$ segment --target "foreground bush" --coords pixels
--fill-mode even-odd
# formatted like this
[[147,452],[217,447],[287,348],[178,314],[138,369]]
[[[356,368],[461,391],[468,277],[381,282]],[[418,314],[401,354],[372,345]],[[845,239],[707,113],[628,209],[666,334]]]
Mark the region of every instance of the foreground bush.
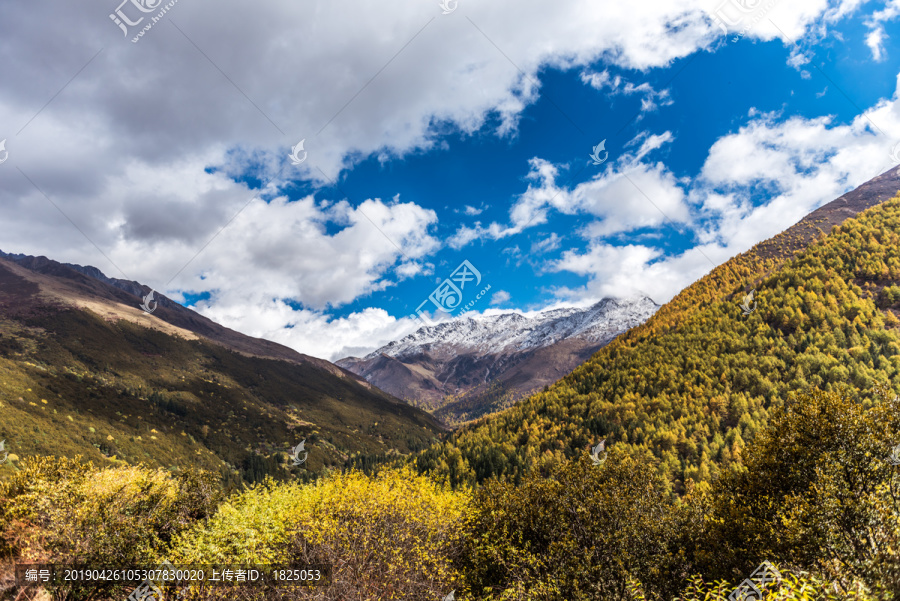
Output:
[[[781,582],[768,585],[763,590],[766,601],[874,601],[874,598],[858,590],[837,593],[833,584],[808,574],[785,574]],[[699,577],[693,577],[689,586],[675,601],[730,601],[729,596],[736,586],[723,581],[710,584],[705,582]],[[645,601],[646,597],[641,594],[638,587],[634,587],[633,601]]]
[[460,575],[453,567],[454,551],[459,548],[467,499],[464,493],[444,490],[429,479],[404,469],[385,471],[371,478],[357,472],[333,475],[320,483],[309,485],[265,483],[249,489],[226,502],[209,522],[181,535],[172,554],[175,563],[235,563],[280,564],[323,563],[333,566],[332,586],[289,591],[284,598],[313,598],[325,600],[378,599],[429,600],[442,599],[459,585]]
[[[217,506],[214,478],[198,471],[177,475],[141,467],[99,469],[67,459],[30,459],[0,489],[0,544],[18,561],[88,562],[95,564],[154,565],[165,557],[177,565],[277,565],[327,564],[333,568],[332,585],[313,588],[191,590],[187,599],[366,601],[441,601],[452,589],[458,601],[712,601],[725,599],[765,559],[782,566],[784,581],[768,590],[767,599],[786,601],[849,599],[861,601],[900,601],[900,447],[900,402],[889,395],[878,401],[856,401],[851,395],[815,391],[774,410],[771,425],[745,446],[743,466],[734,466],[712,485],[688,482],[683,497],[674,497],[651,456],[615,445],[601,466],[586,458],[545,461],[520,482],[490,480],[479,490],[453,491],[407,469],[391,469],[371,477],[358,472],[335,473],[313,484],[265,482],[244,490]],[[92,591],[52,591],[56,600],[124,599],[130,591],[99,587]]]
[[[174,477],[162,470],[136,466],[102,469],[65,458],[42,457],[25,459],[17,473],[0,486],[0,535],[6,554],[12,555],[20,562],[37,562],[70,564],[79,563],[95,566],[151,566],[156,564],[177,534],[211,513],[216,508],[218,484],[212,474],[192,470]],[[59,595],[69,599],[94,598],[116,587],[99,583],[96,589],[73,592],[58,591]]]
[[895,445],[900,442],[900,402],[892,396],[866,405],[847,394],[817,391],[799,396],[774,413],[769,428],[748,448],[745,471],[732,471],[714,486],[705,573],[733,577],[765,559],[819,573],[837,584],[839,590],[849,590],[855,582],[862,582],[883,599],[900,598],[900,471],[889,458]]
[[649,462],[611,451],[603,466],[595,466],[586,457],[550,467],[547,476],[532,472],[518,487],[492,480],[476,493],[463,562],[472,591],[479,598],[489,600],[523,599],[564,601],[623,600],[629,598],[629,581],[639,580],[652,599],[672,599],[683,581],[684,558],[678,549],[680,511],[666,491],[667,487]]

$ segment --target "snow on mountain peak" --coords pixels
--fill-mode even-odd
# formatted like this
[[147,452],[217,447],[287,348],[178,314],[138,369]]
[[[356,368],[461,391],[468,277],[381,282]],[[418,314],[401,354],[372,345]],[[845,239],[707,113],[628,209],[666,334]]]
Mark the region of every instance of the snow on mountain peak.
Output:
[[425,352],[438,355],[477,352],[481,354],[505,354],[549,346],[562,340],[575,338],[598,344],[605,342],[628,329],[644,322],[658,310],[658,305],[646,296],[633,299],[606,298],[587,308],[561,308],[531,314],[507,313],[496,315],[467,315],[431,326],[426,326],[367,355],[366,360],[382,355],[400,358]]

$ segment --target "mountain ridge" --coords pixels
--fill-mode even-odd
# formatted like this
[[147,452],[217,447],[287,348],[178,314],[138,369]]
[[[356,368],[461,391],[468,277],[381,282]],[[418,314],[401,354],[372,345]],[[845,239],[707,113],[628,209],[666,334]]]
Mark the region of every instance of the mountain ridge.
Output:
[[564,376],[621,333],[644,321],[656,311],[658,305],[646,296],[627,299],[604,299],[586,308],[563,308],[528,314],[512,312],[495,315],[471,315],[420,328],[415,332],[375,350],[362,358],[350,357],[338,360],[337,364],[366,379],[377,387],[417,406],[432,410],[437,417],[450,423],[460,423],[503,408],[532,392],[550,384]]
[[[134,311],[122,311],[108,307],[110,317],[145,323],[154,321],[139,306],[141,299],[150,292],[151,288],[134,281],[110,278],[96,267],[57,262],[44,256],[6,253],[0,250],[0,260],[6,259],[36,274],[49,275],[72,282],[73,286],[55,294],[58,301],[75,306],[80,293],[86,292],[98,295],[102,298],[132,308]],[[299,363],[309,363],[327,370],[340,377],[350,377],[368,385],[368,383],[348,371],[339,368],[329,361],[300,353],[288,347],[272,341],[251,337],[216,323],[156,291],[155,298],[158,304],[151,317],[249,356],[265,357]],[[90,285],[89,281],[97,281],[127,295],[109,293]]]
[[659,306],[647,297],[638,297],[631,299],[605,298],[586,308],[562,308],[543,311],[530,315],[514,312],[492,315],[464,316],[432,326],[425,326],[397,341],[392,341],[363,358],[369,359],[383,354],[396,357],[415,352],[422,347],[432,348],[436,346],[474,348],[485,353],[496,353],[527,350],[551,345],[564,339],[577,338],[588,342],[601,343],[610,338],[610,333],[619,331],[619,322],[631,321],[653,313]]

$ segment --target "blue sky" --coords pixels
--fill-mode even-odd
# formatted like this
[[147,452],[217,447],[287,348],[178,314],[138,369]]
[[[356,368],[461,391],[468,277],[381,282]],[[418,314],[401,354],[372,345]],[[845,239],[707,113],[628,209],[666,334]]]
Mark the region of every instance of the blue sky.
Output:
[[[752,120],[751,111],[777,114],[777,122],[796,116],[805,119],[830,116],[834,125],[851,123],[867,107],[895,93],[900,56],[890,36],[884,44],[885,59],[877,63],[865,41],[864,13],[859,13],[804,50],[820,68],[790,66],[791,48],[781,40],[723,39],[716,46],[646,72],[620,68],[598,61],[585,67],[544,70],[538,74],[541,95],[522,112],[517,129],[504,137],[496,134],[496,118],[468,136],[452,128],[436,136],[437,148],[383,163],[373,155],[344,173],[339,191],[329,185],[315,192],[315,198],[330,199],[344,195],[353,200],[398,197],[435,211],[438,219],[431,233],[440,240],[450,240],[461,226],[495,223],[508,226],[510,210],[526,188],[530,159],[537,156],[564,167],[558,182],[572,188],[613,169],[617,159],[642,135],[671,131],[672,141],[647,155],[644,160],[662,161],[678,180],[697,178],[715,140],[735,132]],[[584,225],[584,216],[554,212],[541,224],[500,240],[484,235],[458,248],[445,244],[428,258],[434,272],[400,281],[389,288],[330,309],[333,316],[344,317],[377,305],[396,317],[408,315],[464,260],[471,260],[494,290],[509,293],[480,303],[477,309],[499,308],[537,310],[559,301],[558,289],[584,286],[586,276],[546,268],[568,251],[578,252],[586,247],[586,239],[576,231]],[[622,247],[637,239],[667,255],[678,255],[698,243],[693,229],[665,223],[660,226],[630,229],[597,239]],[[621,79],[620,87],[648,85],[652,91],[610,94],[611,86],[596,89],[584,76],[591,73]],[[596,167],[588,156],[593,145],[605,139],[610,161]],[[750,189],[750,202],[764,206],[770,193],[762,186]],[[888,23],[888,36],[898,28]],[[656,107],[643,105],[649,98]]]
[[[0,89],[0,117],[10,159],[0,166],[0,249],[95,265],[111,276],[138,280],[235,329],[330,359],[365,353],[422,325],[409,315],[466,259],[478,269],[490,291],[472,307],[475,312],[526,311],[596,302],[605,296],[645,294],[662,303],[717,265],[893,165],[891,152],[900,139],[898,18],[900,2],[831,1],[777,2],[752,10],[728,3],[648,2],[640,14],[618,3],[567,0],[552,7],[459,0],[448,15],[430,4],[347,2],[350,12],[324,2],[275,2],[253,11],[237,2],[177,4],[136,43],[109,21],[104,1],[89,15],[53,0],[61,24],[41,24],[16,0],[0,26],[10,83]],[[724,36],[713,20],[718,8],[744,18]],[[595,166],[588,155],[604,139],[608,159]],[[287,155],[302,138],[306,159],[294,166]]]

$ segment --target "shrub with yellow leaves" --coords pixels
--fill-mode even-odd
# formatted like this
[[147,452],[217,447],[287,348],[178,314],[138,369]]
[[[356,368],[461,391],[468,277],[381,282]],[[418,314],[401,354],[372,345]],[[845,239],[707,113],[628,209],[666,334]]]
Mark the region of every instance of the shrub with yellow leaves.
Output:
[[[164,556],[174,536],[214,511],[218,493],[217,480],[209,473],[191,470],[174,477],[161,470],[138,466],[101,469],[74,459],[50,457],[31,457],[23,461],[20,470],[8,480],[0,484],[0,555],[13,555],[19,562],[78,563],[95,566],[151,566]],[[99,598],[117,589],[117,584],[99,582],[94,590],[55,590],[54,598],[78,599]]]
[[460,575],[454,567],[454,555],[460,547],[464,515],[468,502],[466,493],[447,490],[426,477],[416,475],[408,468],[383,471],[372,478],[356,471],[332,475],[314,485],[278,484],[268,480],[230,498],[209,522],[179,537],[172,556],[176,563],[246,563],[292,565],[311,563],[327,564],[333,567],[332,585],[313,589],[295,589],[290,598],[343,599],[440,599],[459,586]]

